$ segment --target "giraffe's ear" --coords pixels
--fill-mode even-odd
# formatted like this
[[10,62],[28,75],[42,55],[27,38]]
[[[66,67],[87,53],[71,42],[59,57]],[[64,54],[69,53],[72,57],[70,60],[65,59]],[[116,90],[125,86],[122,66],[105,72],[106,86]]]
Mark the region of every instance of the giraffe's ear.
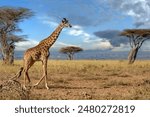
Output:
[[63,18],[62,22],[65,23],[63,22],[67,22],[69,21],[65,18]]
[[62,19],[65,21],[67,21],[67,19],[65,18]]

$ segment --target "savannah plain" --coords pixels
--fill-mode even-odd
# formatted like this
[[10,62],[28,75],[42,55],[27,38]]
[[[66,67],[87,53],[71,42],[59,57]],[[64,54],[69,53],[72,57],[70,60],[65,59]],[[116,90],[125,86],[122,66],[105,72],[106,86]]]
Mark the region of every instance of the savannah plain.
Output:
[[[131,65],[128,64],[128,61],[124,60],[71,60],[73,61],[65,60],[48,60],[48,84],[50,89],[46,90],[44,86],[44,82],[41,82],[39,86],[30,89],[29,99],[32,100],[75,100],[113,100],[145,100],[150,99],[150,60],[140,60]],[[16,60],[13,66],[5,66],[0,63],[0,84],[16,74],[19,69],[23,64],[22,60]],[[29,71],[29,75],[33,85],[39,80],[42,75],[42,66],[41,62],[36,62],[33,66]],[[23,83],[23,73],[19,80],[19,82]]]

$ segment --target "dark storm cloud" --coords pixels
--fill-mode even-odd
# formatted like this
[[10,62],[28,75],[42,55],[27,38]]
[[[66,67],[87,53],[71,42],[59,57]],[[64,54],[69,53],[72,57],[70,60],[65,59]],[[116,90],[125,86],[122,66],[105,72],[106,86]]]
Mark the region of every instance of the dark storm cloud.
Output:
[[109,40],[110,43],[115,47],[120,46],[120,44],[127,44],[128,42],[127,38],[122,36],[120,36],[121,31],[115,30],[107,30],[103,31],[99,31],[94,33],[97,37],[107,39],[105,40]]

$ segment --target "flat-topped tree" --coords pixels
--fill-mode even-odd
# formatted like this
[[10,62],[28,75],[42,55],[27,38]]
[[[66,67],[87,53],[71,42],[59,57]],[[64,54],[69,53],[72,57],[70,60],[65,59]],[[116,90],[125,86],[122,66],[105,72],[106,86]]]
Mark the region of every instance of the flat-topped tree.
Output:
[[79,47],[71,46],[66,46],[68,47],[64,47],[60,49],[60,52],[64,54],[67,54],[69,60],[73,60],[73,55],[78,52],[83,51],[83,49]]
[[23,37],[19,36],[16,35],[16,32],[20,32],[23,31],[19,28],[18,24],[21,22],[25,19],[30,18],[33,14],[29,9],[25,8],[20,8],[22,7],[17,8],[13,7],[0,7],[0,40],[1,52],[3,59],[3,63],[6,64],[12,64],[13,62],[11,58],[12,56],[12,54],[14,47],[12,47],[15,42],[23,41]]
[[131,49],[128,56],[129,64],[135,63],[134,62],[136,58],[137,54],[137,53],[139,49],[142,45],[145,40],[150,39],[150,29],[127,29],[123,31],[122,31],[120,35],[123,36],[125,36],[129,38],[129,42],[130,42]]

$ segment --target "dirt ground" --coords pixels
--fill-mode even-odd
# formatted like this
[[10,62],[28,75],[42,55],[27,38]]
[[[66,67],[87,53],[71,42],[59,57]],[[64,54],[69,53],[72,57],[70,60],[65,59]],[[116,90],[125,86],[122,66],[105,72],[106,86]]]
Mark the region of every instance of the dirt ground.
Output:
[[[40,85],[36,87],[32,87],[29,92],[29,99],[32,100],[103,100],[138,100],[140,99],[145,100],[150,99],[150,61],[145,60],[143,61],[137,61],[132,65],[128,65],[127,61],[119,60],[83,60],[73,61],[53,60],[48,61],[48,84],[50,89],[46,90],[44,86],[44,81],[40,83]],[[4,82],[14,75],[19,69],[22,65],[22,61],[16,61],[14,66],[4,66],[0,65],[0,83]],[[32,83],[34,84],[39,80],[42,75],[42,67],[40,63],[36,63],[30,70],[29,73]],[[23,83],[23,74],[18,82]],[[18,99],[17,97],[12,99]]]

